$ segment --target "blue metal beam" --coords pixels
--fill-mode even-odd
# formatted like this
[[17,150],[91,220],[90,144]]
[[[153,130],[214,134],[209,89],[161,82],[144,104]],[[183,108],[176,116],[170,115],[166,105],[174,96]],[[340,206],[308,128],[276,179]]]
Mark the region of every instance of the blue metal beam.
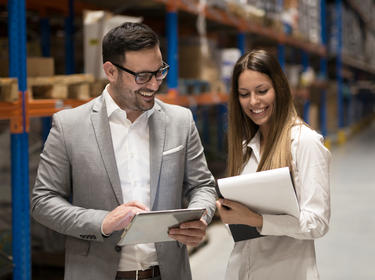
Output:
[[12,154],[11,161],[12,173],[11,177],[12,187],[12,251],[14,267],[13,274],[13,279],[22,280],[26,280],[31,279],[30,235],[30,220],[29,181],[28,141],[28,135],[26,127],[26,100],[25,96],[27,87],[26,56],[26,15],[25,0],[8,0],[8,12],[9,16],[8,21],[9,51],[9,77],[17,77],[19,89],[22,93],[22,133],[11,133],[11,150]]
[[41,34],[41,42],[42,56],[45,57],[50,57],[50,26],[49,19],[47,18],[41,18],[40,22]]
[[69,0],[69,13],[68,17],[65,18],[65,70],[66,74],[74,74],[75,72],[75,62],[74,41],[74,0]]
[[337,86],[338,90],[337,94],[338,118],[338,125],[339,129],[344,127],[343,110],[343,88],[342,65],[342,0],[336,0],[335,4],[336,12],[336,17],[337,39],[337,51],[336,66]]
[[12,188],[12,251],[14,268],[13,271],[13,280],[27,280],[31,279],[31,255],[30,250],[31,246],[30,239],[30,219],[29,182],[29,175],[28,164],[29,160],[28,151],[28,133],[25,132],[20,134],[16,133],[11,135],[11,158],[12,172],[11,176]]
[[285,70],[285,45],[283,44],[278,44],[277,50],[278,60],[282,69]]
[[[40,22],[41,28],[41,40],[42,56],[45,57],[50,57],[50,26],[49,19],[47,18],[41,18]],[[42,126],[42,140],[44,144],[50,131],[52,121],[52,117],[43,117],[41,118]]]
[[237,36],[237,42],[238,48],[240,51],[242,56],[245,53],[246,49],[246,36],[244,32],[239,32]]
[[[326,91],[324,88],[321,92],[320,103],[320,130],[323,136],[326,137],[327,135],[327,120]],[[326,17],[326,0],[322,0],[320,1],[321,7],[321,17],[320,15],[321,23],[321,44],[326,47],[327,45],[327,40]],[[320,60],[320,76],[325,82],[327,79],[327,61],[325,57],[321,57]]]
[[[285,70],[285,45],[283,44],[278,44],[277,49],[278,60],[282,69]],[[281,11],[283,8],[283,0],[277,0],[277,9]]]
[[170,70],[167,77],[167,82],[168,88],[173,90],[177,90],[178,86],[178,19],[176,11],[168,11],[166,19],[167,27],[167,59],[170,66]]
[[217,109],[218,109],[217,119],[218,127],[217,133],[218,141],[217,143],[218,153],[222,153],[223,150],[224,152],[224,145],[225,135],[227,131],[227,104],[219,104]]
[[[306,123],[308,123],[310,122],[309,118],[310,110],[310,100],[308,99],[306,100],[305,101],[303,107],[303,118]],[[308,70],[309,64],[309,56],[306,51],[302,50],[302,71],[304,72]]]

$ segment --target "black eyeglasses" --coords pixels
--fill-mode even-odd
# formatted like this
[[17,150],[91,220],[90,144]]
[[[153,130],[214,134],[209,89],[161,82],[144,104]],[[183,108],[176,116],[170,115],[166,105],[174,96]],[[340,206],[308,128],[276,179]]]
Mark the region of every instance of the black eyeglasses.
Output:
[[137,73],[130,70],[122,66],[112,62],[110,62],[118,68],[122,70],[135,76],[135,82],[138,84],[144,84],[148,82],[152,79],[154,75],[157,81],[161,81],[167,76],[169,69],[169,65],[166,63],[164,61],[162,67],[155,71],[137,72]]

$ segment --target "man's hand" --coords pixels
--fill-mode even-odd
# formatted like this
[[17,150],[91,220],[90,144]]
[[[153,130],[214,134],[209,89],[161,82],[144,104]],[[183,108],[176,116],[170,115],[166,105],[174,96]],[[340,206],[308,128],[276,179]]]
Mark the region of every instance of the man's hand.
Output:
[[225,199],[221,199],[215,202],[222,221],[227,224],[243,224],[255,227],[263,227],[263,217],[260,215],[250,210],[249,208],[242,204],[237,202]]
[[136,214],[140,212],[149,211],[147,206],[137,201],[133,201],[128,203],[123,204],[117,207],[109,213],[106,216],[103,221],[102,230],[105,235],[109,235],[116,231],[124,229],[131,221]]
[[173,228],[169,230],[169,237],[170,237],[186,245],[192,246],[194,247],[198,245],[203,239],[206,233],[207,224],[205,220],[201,219],[200,220],[188,222],[184,223],[179,226],[179,228]]

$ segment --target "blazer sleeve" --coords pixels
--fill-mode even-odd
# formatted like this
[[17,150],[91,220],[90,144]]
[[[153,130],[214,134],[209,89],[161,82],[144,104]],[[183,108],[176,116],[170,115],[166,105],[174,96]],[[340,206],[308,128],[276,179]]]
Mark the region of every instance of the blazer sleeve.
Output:
[[185,164],[184,183],[184,192],[185,196],[189,202],[188,208],[199,208],[201,207],[206,208],[207,212],[205,219],[208,224],[211,220],[216,210],[215,202],[216,198],[215,183],[214,179],[211,173],[208,169],[203,147],[190,110],[189,111],[188,126],[189,132],[188,134]]
[[70,201],[72,196],[71,173],[71,165],[69,157],[69,152],[65,140],[64,132],[58,113],[54,115],[51,130],[42,152],[35,183],[32,193],[32,203],[31,208],[32,216],[40,223],[54,230],[63,234],[86,240],[88,239],[99,241],[103,240],[101,233],[101,223],[108,211],[88,209],[72,205]]
[[300,215],[298,219],[288,215],[263,215],[263,226],[259,233],[265,235],[284,235],[299,239],[313,239],[321,237],[328,231],[330,215],[330,171],[329,173],[331,156],[329,151],[323,146],[323,137],[308,128],[304,128],[310,130],[301,134],[292,144],[291,150],[293,158],[295,187],[300,209]]

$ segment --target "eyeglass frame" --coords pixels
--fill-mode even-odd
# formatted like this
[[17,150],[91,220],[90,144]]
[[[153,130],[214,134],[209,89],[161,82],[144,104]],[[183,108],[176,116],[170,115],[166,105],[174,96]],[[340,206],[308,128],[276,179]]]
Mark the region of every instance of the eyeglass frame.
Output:
[[[163,61],[163,66],[158,69],[159,70],[153,71],[149,71],[135,72],[128,69],[116,63],[112,62],[111,63],[115,66],[121,70],[133,75],[137,84],[145,84],[149,82],[152,78],[154,76],[157,81],[161,81],[165,79],[168,73],[170,67],[167,63]],[[148,80],[142,83],[137,82],[137,78],[139,74],[143,74],[146,73],[152,74]],[[158,80],[156,74],[162,70],[166,70],[167,72],[167,74],[160,80]]]

